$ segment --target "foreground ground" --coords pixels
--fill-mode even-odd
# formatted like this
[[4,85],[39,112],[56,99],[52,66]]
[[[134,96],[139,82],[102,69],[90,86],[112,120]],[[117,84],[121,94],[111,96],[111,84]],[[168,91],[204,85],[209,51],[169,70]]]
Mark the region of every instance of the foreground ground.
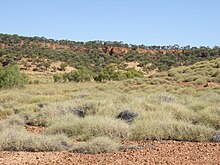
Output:
[[189,164],[197,165],[219,165],[220,163],[219,154],[220,156],[220,143],[213,143],[201,142],[197,143],[193,142],[162,141],[148,141],[146,142],[135,142],[127,144],[125,145],[129,147],[122,152],[102,154],[97,154],[93,155],[89,154],[80,154],[65,152],[38,152],[34,153],[30,152],[0,152],[0,164],[3,165],[28,164],[173,164],[177,165],[180,164],[191,165]]

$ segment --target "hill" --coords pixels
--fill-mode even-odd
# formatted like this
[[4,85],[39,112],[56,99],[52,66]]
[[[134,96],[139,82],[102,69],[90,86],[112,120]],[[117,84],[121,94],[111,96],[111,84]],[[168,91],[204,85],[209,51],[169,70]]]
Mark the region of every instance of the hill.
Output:
[[58,40],[48,39],[44,37],[27,37],[15,35],[0,34],[0,61],[4,67],[10,63],[17,63],[23,71],[30,74],[39,73],[49,73],[60,72],[60,73],[73,71],[78,69],[85,68],[95,73],[98,73],[107,67],[112,66],[113,64],[115,70],[126,70],[131,67],[140,70],[146,74],[154,70],[161,71],[167,70],[173,67],[193,64],[199,61],[205,60],[209,60],[220,57],[220,48],[217,46],[213,48],[205,47],[200,47],[198,48],[189,46],[181,47],[177,45],[169,46],[148,46],[142,45],[124,44],[123,42],[111,41],[98,41],[80,42],[65,40]]

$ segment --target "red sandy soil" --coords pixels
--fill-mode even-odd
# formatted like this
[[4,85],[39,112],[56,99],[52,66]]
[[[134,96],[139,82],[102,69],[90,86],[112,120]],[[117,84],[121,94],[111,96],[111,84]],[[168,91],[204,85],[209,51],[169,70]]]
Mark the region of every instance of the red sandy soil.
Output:
[[129,142],[126,144],[127,148],[123,151],[115,153],[99,154],[92,155],[90,154],[83,154],[71,153],[66,151],[60,152],[9,152],[0,152],[0,165],[20,165],[27,164],[31,165],[48,164],[46,165],[55,164],[61,165],[70,164],[77,164],[81,165],[94,164],[102,164],[115,165],[120,164],[124,165],[126,164],[130,165],[137,164],[137,165],[144,164],[152,164],[161,165],[165,164],[178,165],[220,165],[220,143],[196,142],[188,142],[166,141],[147,141],[143,142]]
[[3,120],[7,118],[7,116],[1,116],[0,114],[0,120]]
[[35,133],[39,133],[43,132],[44,128],[45,127],[35,126],[25,125],[25,129],[29,132]]

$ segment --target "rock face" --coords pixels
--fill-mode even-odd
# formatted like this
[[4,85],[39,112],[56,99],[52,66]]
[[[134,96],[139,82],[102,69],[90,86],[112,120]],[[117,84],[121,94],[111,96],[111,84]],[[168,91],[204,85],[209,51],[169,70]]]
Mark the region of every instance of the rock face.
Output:
[[132,123],[133,121],[138,115],[137,113],[128,111],[126,110],[127,111],[120,112],[120,113],[117,117],[117,118],[125,121],[129,123]]

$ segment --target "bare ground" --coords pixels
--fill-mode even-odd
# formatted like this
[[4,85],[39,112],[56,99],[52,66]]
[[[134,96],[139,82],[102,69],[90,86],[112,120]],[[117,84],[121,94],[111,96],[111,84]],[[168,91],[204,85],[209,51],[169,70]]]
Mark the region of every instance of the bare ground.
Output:
[[44,164],[58,164],[62,165],[67,164],[106,164],[110,164],[114,165],[121,164],[125,165],[126,164],[132,165],[133,164],[157,164],[190,165],[220,165],[220,143],[196,142],[189,142],[167,141],[147,141],[143,142],[131,142],[125,143],[124,151],[113,153],[90,155],[92,154],[81,154],[71,153],[66,151],[60,152],[0,152],[0,165],[16,165],[31,164],[35,165]]

